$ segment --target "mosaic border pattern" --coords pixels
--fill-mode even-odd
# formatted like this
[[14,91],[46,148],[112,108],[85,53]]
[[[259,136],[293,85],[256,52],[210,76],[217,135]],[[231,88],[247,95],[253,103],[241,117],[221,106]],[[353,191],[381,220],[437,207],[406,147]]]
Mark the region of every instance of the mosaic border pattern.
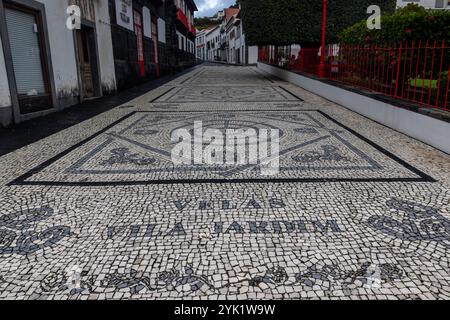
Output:
[[[138,113],[173,113],[173,111],[135,111],[119,119],[98,132],[51,158],[17,178],[8,184],[8,186],[30,186],[34,185],[43,186],[79,186],[83,187],[102,186],[150,185],[198,184],[227,184],[240,183],[244,184],[255,183],[313,183],[336,182],[426,182],[433,183],[438,181],[435,179],[388,151],[379,145],[346,126],[322,111],[318,110],[301,110],[304,111],[317,112],[382,153],[418,176],[417,178],[312,178],[287,178],[233,179],[191,179],[169,180],[129,181],[91,182],[74,182],[52,181],[27,181],[27,179],[43,170],[70,153],[117,125],[129,118]],[[201,110],[183,111],[188,113],[201,112]],[[240,110],[240,112],[253,112],[256,110]],[[225,112],[228,110],[218,110],[218,112]],[[259,110],[262,111],[274,111],[272,110]],[[281,111],[293,111],[291,110],[278,110]]]
[[[249,103],[256,102],[264,102],[260,100],[245,100],[241,101],[231,100],[208,100],[188,101],[184,101],[170,100],[171,97],[176,95],[182,90],[188,87],[171,87],[163,93],[150,101],[148,103],[175,103],[179,104],[200,103],[225,102],[230,102],[234,103],[241,102]],[[291,91],[286,88],[282,86],[267,86],[273,88],[279,88],[296,100],[272,100],[267,102],[273,103],[296,102],[304,102],[304,99],[303,99]],[[172,92],[172,95],[166,100],[161,100],[165,97]],[[238,86],[230,86],[230,88]],[[175,90],[177,91],[174,94],[173,91]],[[201,87],[206,87],[204,86],[198,86]]]

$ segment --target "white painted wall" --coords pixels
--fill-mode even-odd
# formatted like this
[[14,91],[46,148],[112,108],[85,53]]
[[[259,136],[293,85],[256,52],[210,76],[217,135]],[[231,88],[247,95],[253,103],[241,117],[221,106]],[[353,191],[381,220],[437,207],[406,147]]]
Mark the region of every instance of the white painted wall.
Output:
[[6,70],[5,62],[2,44],[1,39],[0,40],[0,108],[11,107],[11,99],[8,80]]
[[[134,19],[132,5],[132,1],[118,0],[116,2],[115,0],[116,14],[116,20],[117,24],[131,31],[134,31]],[[108,1],[103,1],[106,2]]]
[[194,53],[195,47],[195,43],[192,41],[188,39],[187,40],[187,44],[188,42],[187,50],[185,51],[192,53]]
[[116,82],[113,51],[111,30],[110,23],[110,18],[108,5],[108,1],[100,0],[95,3],[97,42],[99,58],[99,65],[102,90],[108,92],[116,91]]
[[143,27],[143,32],[145,37],[151,38],[151,31],[152,33],[151,26],[151,15],[150,10],[149,8],[144,6],[142,9]]
[[66,9],[68,5],[68,0],[62,0],[58,1],[50,0],[40,0],[39,2],[44,3],[46,12],[50,49],[56,89],[56,93],[62,108],[71,102],[71,98],[79,95],[78,82],[78,77],[75,52],[74,43],[73,32],[66,28]]
[[180,32],[176,31],[176,33],[178,37],[178,49],[182,50],[184,45],[185,47],[186,45],[186,37],[182,34]]
[[206,34],[206,44],[209,40],[210,41],[215,43],[215,48],[214,48],[207,50],[207,60],[213,61],[215,56],[217,55],[217,50],[220,44],[220,40],[219,38],[219,42],[216,42],[216,37],[219,36],[220,39],[220,27],[215,29],[207,33]]
[[258,61],[258,46],[250,46],[248,49],[248,64],[256,64]]
[[200,30],[202,31],[197,31],[197,34],[195,42],[196,46],[196,55],[197,59],[202,60],[206,60],[206,34],[205,30]]
[[158,18],[158,41],[164,43],[166,43],[166,23],[164,19]]
[[[47,20],[48,38],[50,49],[50,54],[52,62],[53,76],[55,84],[56,95],[58,99],[58,107],[63,108],[77,103],[79,95],[78,68],[77,66],[73,31],[66,28],[66,21],[67,17],[66,10],[69,4],[69,0],[62,0],[58,1],[50,0],[38,0],[45,5],[45,11]],[[108,91],[112,91],[116,89],[116,84],[109,12],[108,2],[103,0],[95,1],[96,25],[100,75],[102,88]],[[0,70],[0,79],[6,74]]]
[[413,1],[397,0],[397,7],[403,7],[411,3],[420,5],[426,8],[435,9],[450,9],[450,7],[448,4],[448,0],[443,0],[444,6],[443,8],[436,8],[436,5],[439,0],[419,0]]
[[385,103],[359,94],[306,77],[272,66],[262,63],[258,63],[258,68],[284,80],[295,84],[307,90],[378,122],[450,154],[450,123],[439,120],[414,112]]

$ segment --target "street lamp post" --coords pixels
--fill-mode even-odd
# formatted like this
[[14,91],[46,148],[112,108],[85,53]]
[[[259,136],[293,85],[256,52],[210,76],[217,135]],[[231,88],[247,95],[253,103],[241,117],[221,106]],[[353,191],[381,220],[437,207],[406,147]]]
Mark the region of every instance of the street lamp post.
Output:
[[323,0],[323,10],[322,31],[322,35],[321,54],[319,68],[318,73],[319,77],[324,78],[325,78],[326,74],[325,56],[326,50],[325,51],[326,41],[326,32],[327,12],[327,0]]

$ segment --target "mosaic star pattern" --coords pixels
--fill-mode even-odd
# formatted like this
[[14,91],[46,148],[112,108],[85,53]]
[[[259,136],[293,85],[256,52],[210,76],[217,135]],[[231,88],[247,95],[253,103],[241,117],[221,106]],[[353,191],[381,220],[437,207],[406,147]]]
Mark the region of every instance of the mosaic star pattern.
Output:
[[[212,182],[222,179],[225,183],[228,179],[280,181],[301,181],[358,180],[363,179],[376,181],[423,180],[430,179],[425,174],[397,160],[380,147],[348,130],[325,114],[317,111],[262,111],[256,116],[253,111],[247,112],[241,111],[236,113],[184,112],[171,112],[162,114],[158,112],[139,112],[131,114],[115,125],[69,153],[64,152],[51,163],[39,170],[32,170],[33,175],[16,182],[20,184],[33,183],[42,183],[50,185],[54,182],[62,184],[116,183],[154,183],[158,182],[175,183],[175,181],[192,182],[208,180]],[[268,177],[261,176],[260,164],[255,165],[245,164],[173,165],[171,150],[175,146],[171,139],[173,131],[180,129],[190,130],[193,135],[194,121],[202,121],[203,132],[208,129],[219,129],[224,136],[229,129],[242,130],[254,129],[253,133],[258,136],[261,129],[278,129],[280,136],[280,172],[273,176]]]
[[[185,75],[122,106],[0,158],[0,299],[349,299],[450,299],[450,160],[449,156],[291,85],[270,77],[251,67],[200,66]],[[280,129],[280,172],[275,176],[261,177],[258,166],[233,165],[227,166],[190,165],[175,166],[171,161],[171,133],[178,128],[192,130],[194,121],[202,121],[205,129],[253,128],[257,131],[266,128]]]

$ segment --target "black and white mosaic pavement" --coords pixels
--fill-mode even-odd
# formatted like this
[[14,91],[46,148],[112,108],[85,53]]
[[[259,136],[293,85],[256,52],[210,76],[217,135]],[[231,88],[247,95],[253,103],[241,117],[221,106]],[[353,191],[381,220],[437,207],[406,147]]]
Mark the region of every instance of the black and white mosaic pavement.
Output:
[[[131,113],[107,129],[95,134],[86,141],[61,153],[46,163],[20,177],[13,183],[22,184],[64,185],[121,184],[184,183],[242,181],[240,182],[263,181],[269,182],[282,181],[306,182],[343,181],[433,181],[430,177],[389,153],[384,149],[345,127],[322,112],[309,110],[295,111],[282,111],[260,110],[256,115],[254,111],[222,112],[185,112],[181,111],[167,112],[144,111]],[[278,129],[280,133],[280,171],[277,175],[264,178],[258,165],[245,164],[237,165],[174,165],[171,152],[175,144],[171,139],[172,131],[180,129],[193,130],[195,121],[201,121],[204,129],[219,129],[224,133],[229,129],[253,129],[256,133],[261,129]]]
[[[450,299],[450,157],[434,149],[355,114],[296,87],[272,78],[251,67],[205,66],[191,72],[120,107],[0,158],[0,299]],[[204,129],[275,128],[280,130],[280,173],[274,176],[261,177],[257,166],[220,166],[194,165],[174,166],[170,157],[172,131],[181,128],[192,128],[194,121],[203,121]]]

